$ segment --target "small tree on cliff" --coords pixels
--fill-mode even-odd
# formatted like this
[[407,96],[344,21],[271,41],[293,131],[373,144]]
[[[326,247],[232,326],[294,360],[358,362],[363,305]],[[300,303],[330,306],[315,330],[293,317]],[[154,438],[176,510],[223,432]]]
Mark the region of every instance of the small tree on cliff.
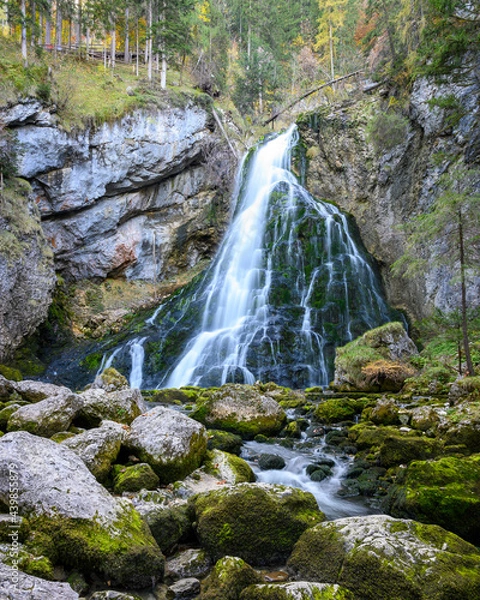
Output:
[[428,263],[453,268],[457,273],[452,277],[452,281],[459,281],[461,290],[461,303],[460,307],[462,340],[467,369],[470,375],[474,375],[474,367],[470,350],[467,311],[467,287],[479,263],[478,258],[480,250],[480,225],[478,217],[480,210],[480,175],[478,171],[470,170],[463,165],[457,165],[440,179],[440,193],[427,212],[415,217],[404,226],[407,236],[407,248],[405,253],[393,266],[394,273],[408,276],[422,271]]

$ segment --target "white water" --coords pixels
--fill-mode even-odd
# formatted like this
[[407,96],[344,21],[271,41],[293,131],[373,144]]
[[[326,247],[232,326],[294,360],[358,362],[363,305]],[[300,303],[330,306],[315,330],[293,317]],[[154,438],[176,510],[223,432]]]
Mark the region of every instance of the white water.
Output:
[[[259,482],[280,484],[298,488],[313,494],[317,501],[319,507],[328,519],[336,519],[348,516],[353,516],[372,513],[372,511],[362,504],[351,500],[341,498],[336,494],[341,487],[341,480],[350,466],[350,461],[345,457],[339,458],[328,453],[328,458],[334,460],[333,475],[320,482],[313,482],[306,472],[306,467],[317,459],[326,456],[323,443],[313,448],[301,450],[301,444],[297,445],[297,449],[292,450],[276,444],[266,444],[254,442],[245,442],[242,452],[242,457],[248,461],[254,472]],[[252,456],[265,453],[279,455],[285,460],[286,466],[282,469],[260,470],[255,462],[251,460]]]
[[203,314],[201,331],[189,344],[183,356],[166,383],[166,387],[180,387],[189,383],[198,385],[202,375],[196,371],[210,361],[216,366],[222,364],[221,384],[225,383],[232,368],[243,373],[244,383],[254,383],[256,377],[246,366],[246,356],[250,343],[266,323],[268,308],[268,293],[270,285],[270,271],[263,268],[263,243],[267,209],[272,191],[277,184],[284,181],[294,183],[295,179],[288,170],[290,157],[289,150],[296,140],[293,135],[293,125],[289,130],[259,149],[247,179],[239,212],[222,244],[207,295]]
[[136,338],[128,343],[132,366],[129,380],[129,384],[132,389],[135,388],[140,389],[142,384],[143,376],[143,367],[145,352],[143,345],[147,337]]

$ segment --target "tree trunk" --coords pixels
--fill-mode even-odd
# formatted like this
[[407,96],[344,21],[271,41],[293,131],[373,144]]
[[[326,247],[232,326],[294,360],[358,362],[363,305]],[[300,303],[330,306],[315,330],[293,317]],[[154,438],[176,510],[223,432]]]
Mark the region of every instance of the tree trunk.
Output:
[[112,19],[111,41],[110,55],[111,59],[111,67],[113,71],[115,69],[116,53],[116,34],[115,21],[116,20]]
[[22,57],[24,62],[24,66],[28,66],[27,45],[27,37],[26,18],[27,20],[26,11],[26,0],[21,0],[21,13],[22,17],[21,28],[21,47]]
[[333,34],[331,21],[330,23],[329,21],[329,43],[330,59],[331,79],[335,79],[334,58],[334,57]]
[[462,215],[461,210],[459,210],[458,215],[459,246],[460,252],[461,285],[461,309],[462,329],[462,333],[464,349],[468,375],[474,376],[474,369],[470,351],[468,335],[467,316],[467,303],[466,299],[465,264],[464,241]]
[[146,53],[148,50],[148,66],[147,70],[149,82],[152,80],[153,54],[152,49],[153,51],[152,30],[153,19],[152,10],[152,4],[151,0],[150,1],[148,7],[148,33]]
[[55,37],[55,53],[59,49],[61,49],[62,41],[62,21],[63,23],[62,15],[59,3],[59,1],[57,0],[56,7],[56,14]]
[[129,27],[129,9],[130,8],[126,7],[125,12],[125,46],[124,59],[126,64],[130,64],[130,53],[129,34],[130,36]]

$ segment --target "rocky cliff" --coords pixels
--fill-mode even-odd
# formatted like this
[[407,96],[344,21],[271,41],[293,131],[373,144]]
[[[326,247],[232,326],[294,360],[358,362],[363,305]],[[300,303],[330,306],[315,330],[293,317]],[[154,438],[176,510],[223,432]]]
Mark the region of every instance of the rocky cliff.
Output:
[[[53,251],[56,271],[69,280],[94,279],[99,281],[109,276],[156,281],[192,267],[203,258],[210,257],[216,246],[227,216],[229,195],[212,180],[212,172],[219,168],[211,162],[221,162],[224,169],[229,158],[223,154],[207,107],[186,99],[184,106],[138,110],[117,121],[68,133],[57,124],[55,115],[43,108],[40,102],[32,99],[0,110],[0,118],[15,134],[19,150],[18,175],[30,182],[29,207],[40,215],[43,233],[48,242],[43,241],[42,253]],[[9,278],[4,278],[3,312],[8,315],[8,321],[32,320],[25,310],[14,316],[9,306],[24,294],[18,288],[20,263],[9,264]],[[45,318],[54,281],[51,259],[48,285],[37,281],[34,287],[45,290],[38,303],[35,325]],[[21,335],[14,339],[5,331],[6,341],[0,349],[0,358],[17,345]],[[31,273],[44,270],[25,258]],[[30,325],[20,328],[24,335],[33,330]],[[30,298],[36,298],[42,292],[36,291]]]
[[[448,283],[451,275],[431,261],[426,271],[412,280],[393,276],[390,267],[405,252],[405,237],[398,227],[428,208],[439,193],[439,179],[458,156],[472,169],[478,169],[480,161],[480,59],[470,56],[461,85],[453,83],[439,85],[425,79],[418,80],[413,88],[408,105],[400,112],[381,89],[346,102],[341,108],[328,108],[302,117],[299,123],[307,158],[306,186],[315,196],[333,201],[356,218],[365,246],[378,259],[390,304],[405,310],[413,319],[425,317],[434,306],[444,310],[459,304],[459,290],[455,284]],[[402,135],[396,139],[393,131],[386,128],[381,139],[374,140],[369,133],[369,124],[379,113],[390,114],[404,114]],[[480,303],[480,281],[477,277],[469,287],[469,304]],[[431,99],[449,98],[454,110],[435,106]]]

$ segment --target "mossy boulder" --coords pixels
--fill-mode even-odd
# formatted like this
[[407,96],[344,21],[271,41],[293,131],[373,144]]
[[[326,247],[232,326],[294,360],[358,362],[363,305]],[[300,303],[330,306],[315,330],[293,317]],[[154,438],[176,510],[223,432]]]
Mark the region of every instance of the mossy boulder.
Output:
[[243,459],[235,455],[217,450],[209,451],[205,463],[205,471],[212,474],[220,480],[229,484],[236,484],[250,482],[254,482],[256,478],[254,473],[249,464]]
[[256,484],[240,484],[223,488],[204,494],[199,494],[191,499],[190,503],[195,515],[197,537],[201,544],[211,555],[214,560],[227,555],[238,556],[253,565],[270,564],[284,560],[290,552],[295,542],[305,529],[325,519],[323,513],[319,510],[314,495],[300,490],[278,485]]
[[226,556],[217,561],[209,576],[203,581],[201,599],[204,600],[239,600],[242,590],[253,584],[263,582],[262,576],[244,561],[240,557]]
[[192,526],[193,514],[186,502],[178,504],[165,506],[149,503],[142,504],[138,506],[138,510],[149,527],[152,534],[162,551],[167,554],[171,552],[180,542],[184,542],[193,537],[193,531]]
[[15,381],[17,382],[23,379],[21,371],[15,368],[0,364],[0,375],[6,379],[11,381]]
[[113,471],[113,492],[120,495],[124,492],[137,492],[143,489],[148,490],[154,490],[159,486],[160,480],[149,464],[145,463],[139,463],[129,466],[115,465]]
[[395,519],[384,515],[345,518],[320,524],[307,530],[297,542],[288,562],[288,567],[297,579],[339,584],[352,591],[355,597],[364,600],[451,600],[455,598],[480,598],[480,552],[472,545],[453,534],[435,525],[427,525],[408,520]]
[[336,349],[334,388],[342,390],[363,390],[372,392],[383,391],[396,391],[400,389],[407,378],[413,376],[415,371],[408,362],[409,358],[418,353],[415,345],[406,332],[402,324],[398,322],[391,322],[369,331],[346,345]]
[[455,445],[462,444],[471,452],[480,452],[480,401],[467,401],[456,405],[447,411],[447,416],[443,418],[437,428],[436,432],[446,445]]
[[105,481],[110,471],[111,466],[116,459],[120,451],[121,446],[126,437],[126,432],[121,424],[111,421],[103,421],[101,426],[67,438],[60,443],[74,452],[81,458],[87,467],[96,478],[101,482]]
[[265,453],[260,455],[258,461],[258,465],[261,470],[282,469],[284,468],[286,464],[284,459],[280,456],[275,454]]
[[455,381],[451,386],[449,392],[449,400],[453,403],[457,403],[460,401],[480,401],[480,375],[475,377],[466,377]]
[[427,405],[423,406],[414,407],[410,412],[410,425],[413,429],[423,431],[435,431],[440,421],[440,417],[438,411],[434,407]]
[[206,395],[199,399],[196,410],[190,416],[211,428],[225,430],[238,434],[247,439],[253,439],[257,434],[270,435],[278,434],[286,423],[286,414],[276,401],[267,394],[261,392],[253,386],[236,384],[226,384],[217,390],[211,391]]
[[289,583],[252,585],[246,588],[240,596],[240,600],[355,600],[355,596],[352,592],[342,587],[335,584],[306,582],[293,582]]
[[399,424],[399,409],[395,401],[390,398],[386,399],[384,398],[377,401],[377,402],[370,412],[370,420],[377,425],[395,425]]
[[65,388],[65,392],[52,396],[46,398],[33,404],[22,406],[10,416],[7,427],[8,431],[16,431],[23,430],[39,436],[50,437],[58,432],[67,430],[81,408],[83,403],[80,397]]
[[127,378],[112,367],[106,369],[95,378],[94,382],[91,386],[92,389],[102,389],[108,392],[110,392],[127,389],[129,388],[129,384]]
[[243,441],[240,436],[229,432],[212,429],[208,429],[208,449],[211,450],[216,449],[236,455],[240,455]]
[[205,427],[196,421],[174,410],[163,407],[157,407],[138,417],[132,422],[130,431],[125,444],[141,461],[149,464],[159,477],[162,484],[173,482],[184,478],[200,466],[206,453],[208,436]]
[[437,524],[475,544],[480,546],[480,453],[467,457],[444,457],[430,461],[414,461],[408,467],[395,494],[390,510],[394,516],[407,516],[423,522]]
[[396,434],[386,437],[379,448],[378,460],[380,465],[387,468],[409,463],[413,460],[424,460],[437,457],[441,452],[444,447],[438,440],[420,436]]
[[368,398],[354,399],[346,397],[324,400],[318,405],[314,412],[314,416],[317,421],[328,424],[337,423],[344,421],[351,421],[355,419],[355,416],[360,414],[369,402]]
[[385,439],[393,435],[398,435],[398,429],[390,426],[374,426],[371,424],[362,422],[349,428],[348,435],[349,440],[355,444],[359,450],[363,450],[380,447]]
[[38,555],[43,554],[56,564],[75,569],[89,575],[95,573],[104,580],[127,587],[138,588],[146,587],[163,576],[164,558],[144,521],[129,502],[115,499],[99,484],[80,458],[71,450],[50,440],[22,432],[12,432],[0,438],[0,501],[8,506],[9,492],[9,473],[13,472],[17,475],[19,513],[26,518],[30,531],[35,533],[34,543]]

